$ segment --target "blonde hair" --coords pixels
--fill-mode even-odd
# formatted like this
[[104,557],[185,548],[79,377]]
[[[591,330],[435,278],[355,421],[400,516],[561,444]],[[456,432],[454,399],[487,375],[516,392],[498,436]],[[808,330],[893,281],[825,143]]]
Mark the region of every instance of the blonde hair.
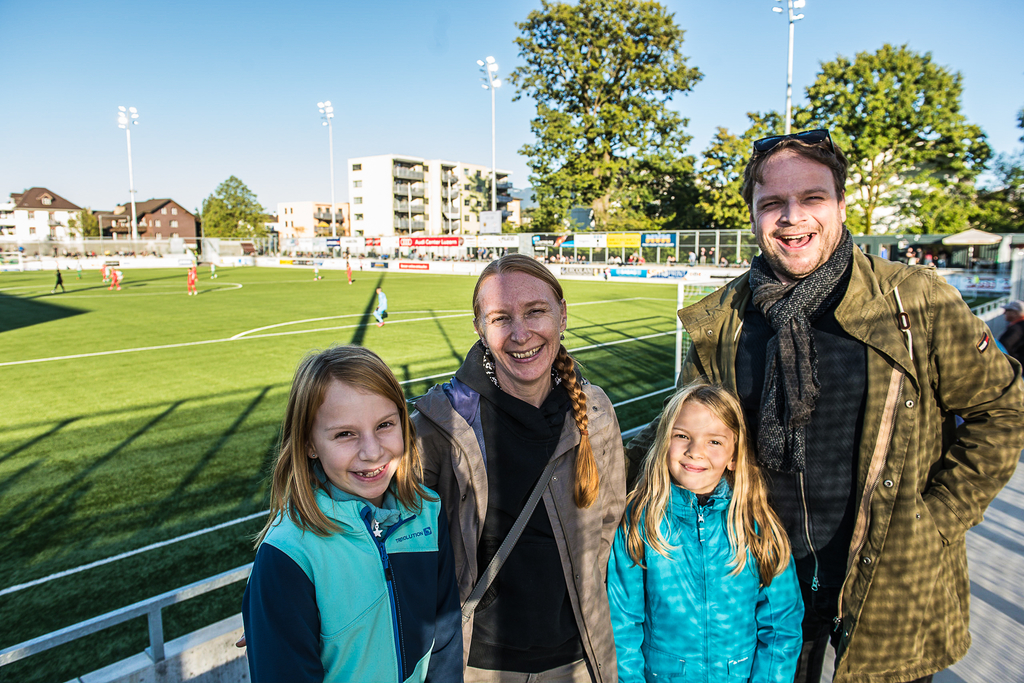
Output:
[[405,507],[418,511],[423,497],[435,500],[419,482],[422,475],[422,464],[415,442],[414,432],[403,390],[389,367],[372,351],[358,346],[340,345],[321,351],[310,352],[299,364],[295,372],[282,427],[279,451],[271,476],[270,511],[267,522],[256,538],[257,547],[285,513],[299,527],[321,536],[337,532],[340,528],[322,512],[316,502],[316,488],[325,488],[314,472],[314,460],[309,457],[314,420],[332,380],[337,380],[388,399],[397,407],[403,436],[404,450],[389,488]]
[[754,457],[747,433],[741,404],[734,394],[720,386],[698,381],[683,388],[671,398],[660,419],[655,442],[643,461],[636,488],[628,496],[623,523],[628,554],[636,564],[644,566],[645,545],[667,558],[671,547],[661,533],[660,526],[668,504],[673,483],[669,472],[668,456],[673,428],[683,405],[694,402],[705,407],[731,430],[735,437],[735,470],[725,470],[724,476],[732,489],[727,518],[727,533],[734,552],[732,575],[739,574],[745,566],[748,550],[754,558],[762,584],[766,586],[787,567],[791,553],[789,540],[780,519],[768,504],[766,483]]
[[[593,504],[599,493],[599,473],[589,438],[586,396],[577,377],[575,360],[567,351],[560,343],[558,354],[552,366],[564,384],[572,404],[573,417],[582,437],[576,451],[574,501],[578,508],[586,508]],[[540,280],[549,286],[559,302],[564,300],[563,290],[557,278],[544,266],[532,258],[522,254],[509,254],[489,263],[482,272],[476,284],[473,296],[473,306],[474,316],[478,324],[482,323],[479,296],[482,285],[489,277],[511,273],[522,273]]]

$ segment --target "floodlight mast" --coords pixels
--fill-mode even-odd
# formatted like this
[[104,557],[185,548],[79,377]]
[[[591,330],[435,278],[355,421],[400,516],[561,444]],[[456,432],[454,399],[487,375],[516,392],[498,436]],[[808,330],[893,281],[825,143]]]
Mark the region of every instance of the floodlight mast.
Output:
[[495,117],[495,89],[501,86],[501,80],[496,77],[496,73],[499,67],[493,56],[489,56],[484,60],[477,60],[481,73],[484,74],[482,88],[490,90],[491,96],[492,161],[491,194],[491,211],[496,211],[496,140]]
[[126,131],[128,159],[129,183],[132,215],[131,230],[131,239],[134,241],[138,240],[138,229],[133,176],[131,143],[130,130],[132,125],[138,125],[138,110],[134,107],[130,107],[118,106],[118,123],[119,127]]
[[[785,0],[788,8],[789,39],[788,48],[787,91],[786,101],[785,134],[791,133],[792,109],[792,83],[794,40],[794,25],[796,21],[804,18],[803,14],[794,15],[794,9],[801,9],[806,5],[806,0]],[[781,13],[785,10],[780,6],[775,6],[771,8],[773,12]],[[782,3],[784,0],[774,0],[778,3]]]
[[329,147],[330,169],[331,195],[332,202],[331,207],[331,233],[332,237],[337,237],[335,215],[336,217],[335,184],[333,150],[333,131],[332,120],[334,117],[334,109],[330,101],[316,103],[322,116],[322,125],[327,126],[329,131]]

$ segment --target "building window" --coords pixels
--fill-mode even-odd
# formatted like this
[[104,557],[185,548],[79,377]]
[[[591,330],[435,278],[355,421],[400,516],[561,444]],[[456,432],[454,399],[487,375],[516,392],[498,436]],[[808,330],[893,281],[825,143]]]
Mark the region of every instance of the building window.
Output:
[[161,209],[161,214],[166,215],[167,215],[167,208],[165,207]]
[[354,215],[354,219],[358,221],[362,221],[363,219],[363,214],[359,213],[358,213]]
[[361,164],[356,163],[358,164],[352,164],[352,170],[355,171],[360,171],[362,167]]
[[52,203],[52,198],[48,197],[49,196],[46,196],[42,197],[41,202],[44,206],[50,206]]
[[170,223],[170,227],[173,228],[177,228],[178,226],[178,221],[176,220],[171,220]]
[[464,189],[467,191],[471,191],[472,187],[471,184],[468,183],[464,185]]
[[162,233],[156,233],[156,239],[162,239]]
[[464,206],[468,207],[471,205],[471,201],[469,199],[465,199],[467,200],[464,200]]
[[354,181],[353,182],[353,187],[358,188],[362,187],[362,181],[360,180],[356,180]]
[[177,215],[177,208],[171,208],[171,214],[173,215]]
[[158,218],[155,222],[155,226],[157,227],[161,227],[161,222]]
[[36,228],[31,226],[29,228],[29,234],[31,235],[35,235],[36,233]]
[[353,202],[355,204],[362,204],[362,197],[354,197]]

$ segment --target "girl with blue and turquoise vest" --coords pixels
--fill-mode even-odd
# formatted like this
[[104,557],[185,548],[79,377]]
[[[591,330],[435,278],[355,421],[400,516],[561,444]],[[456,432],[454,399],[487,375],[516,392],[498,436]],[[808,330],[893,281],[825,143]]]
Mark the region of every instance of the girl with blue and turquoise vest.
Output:
[[791,683],[802,644],[803,606],[785,529],[767,502],[767,490],[751,450],[739,399],[721,387],[696,382],[680,390],[666,405],[654,444],[643,462],[636,488],[628,497],[623,521],[616,533],[608,568],[608,587],[620,682],[671,681]]
[[270,517],[257,539],[256,557],[243,598],[243,620],[252,682],[287,681],[410,682],[463,680],[463,666],[460,606],[447,521],[437,497],[420,485],[422,470],[403,390],[386,364],[370,350],[354,346],[339,346],[308,355],[296,369],[283,424],[280,447],[272,475]]

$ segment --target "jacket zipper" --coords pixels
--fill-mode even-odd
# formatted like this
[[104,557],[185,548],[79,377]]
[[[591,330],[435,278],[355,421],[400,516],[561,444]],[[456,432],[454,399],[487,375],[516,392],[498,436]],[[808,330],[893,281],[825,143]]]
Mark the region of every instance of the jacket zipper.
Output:
[[[405,666],[402,643],[401,627],[398,615],[398,608],[393,573],[388,554],[385,547],[386,540],[402,525],[413,520],[413,516],[400,520],[394,524],[379,538],[374,532],[375,523],[372,519],[369,508],[364,508],[363,520],[372,539],[377,546],[381,559],[390,601],[393,632],[395,640],[396,657],[399,669],[399,681],[404,679]],[[376,533],[380,533],[378,528]]]
[[816,592],[819,588],[819,580],[818,576],[819,568],[819,559],[813,543],[810,528],[810,518],[807,503],[804,473],[800,472],[799,477],[801,500],[803,510],[804,526],[804,531],[810,551],[814,559],[814,572],[811,585],[811,590]]
[[704,660],[705,682],[707,679],[707,675],[709,671],[709,663],[708,658],[709,650],[708,633],[709,629],[708,616],[708,612],[707,577],[705,552],[703,544],[704,542],[704,528],[705,520],[703,510],[699,503],[696,504],[697,520],[697,535],[701,556],[702,582],[704,613],[704,647],[702,648],[704,655]]
[[868,501],[864,508],[866,518],[862,535],[855,546],[851,547],[846,576],[840,590],[837,608],[837,614],[833,622],[835,631],[842,632],[843,595],[851,574],[851,570],[857,556],[865,544],[870,525],[870,500],[881,476],[887,459],[892,437],[895,430],[895,421],[906,375],[901,372],[895,396],[891,408],[891,417],[884,438],[886,448],[883,454],[881,463],[871,480],[867,484],[861,500]]

